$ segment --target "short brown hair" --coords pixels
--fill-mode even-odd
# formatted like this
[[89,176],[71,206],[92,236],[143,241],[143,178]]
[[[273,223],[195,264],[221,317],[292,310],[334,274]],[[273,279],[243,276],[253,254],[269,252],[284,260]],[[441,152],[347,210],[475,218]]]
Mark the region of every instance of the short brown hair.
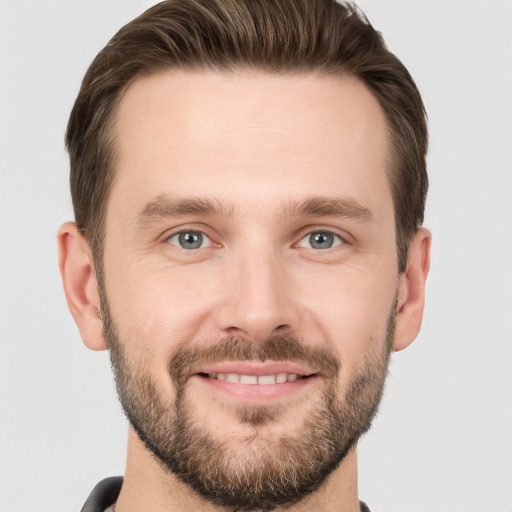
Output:
[[167,0],[154,6],[122,28],[96,57],[87,71],[70,117],[66,135],[66,144],[70,156],[72,197],[76,223],[91,245],[96,265],[100,264],[104,234],[104,223],[107,201],[114,175],[114,140],[112,122],[123,93],[136,78],[166,69],[213,69],[223,71],[252,68],[274,73],[314,73],[356,76],[374,94],[384,111],[390,128],[392,144],[392,165],[388,172],[394,202],[399,272],[405,271],[410,240],[422,224],[428,183],[426,170],[427,130],[425,110],[418,89],[404,65],[386,48],[381,36],[353,4],[341,4],[333,0]]

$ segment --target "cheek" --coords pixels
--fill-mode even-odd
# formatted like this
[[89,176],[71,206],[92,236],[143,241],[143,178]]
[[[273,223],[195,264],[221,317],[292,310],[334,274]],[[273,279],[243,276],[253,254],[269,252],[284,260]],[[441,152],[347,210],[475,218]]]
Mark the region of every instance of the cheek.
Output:
[[197,335],[198,327],[206,321],[209,309],[208,305],[215,296],[211,279],[203,279],[195,272],[180,269],[164,268],[160,265],[144,265],[140,257],[131,262],[119,262],[106,268],[105,286],[112,316],[119,328],[122,339],[130,338],[137,347],[153,353],[158,359],[168,361],[181,345],[188,342]]
[[380,273],[381,279],[374,278],[369,272],[345,271],[331,272],[330,279],[325,281],[321,289],[310,287],[307,291],[303,291],[302,301],[311,320],[309,337],[320,338],[330,343],[339,355],[343,368],[352,369],[363,359],[370,357],[380,357],[385,348],[389,316],[394,306],[397,284],[393,278],[381,278],[393,273]]
[[[144,255],[131,255],[127,253],[116,261],[109,259],[106,249],[105,267],[106,289],[112,316],[120,330],[121,338],[130,342],[129,350],[145,351],[150,365],[161,367],[163,374],[167,375],[166,365],[179,348],[194,339],[218,339],[219,335],[216,317],[223,304],[229,304],[236,295],[236,289],[230,290],[226,278],[233,270],[220,260],[196,265],[173,266],[151,258],[145,260]],[[391,270],[393,261],[385,269],[380,256],[375,264],[361,263],[337,266],[306,263],[282,265],[286,280],[279,293],[281,298],[302,312],[299,323],[292,327],[297,334],[313,343],[330,343],[346,368],[353,368],[362,356],[380,348],[384,343],[387,321],[393,303],[396,286],[394,274]]]

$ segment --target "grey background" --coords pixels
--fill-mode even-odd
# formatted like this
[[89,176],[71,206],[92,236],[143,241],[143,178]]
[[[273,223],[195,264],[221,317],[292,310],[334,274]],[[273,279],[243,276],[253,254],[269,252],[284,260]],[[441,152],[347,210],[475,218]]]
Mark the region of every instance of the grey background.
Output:
[[[365,0],[358,3],[412,73],[423,95],[430,118],[431,144],[429,163],[431,182],[426,224],[434,233],[432,266],[423,332],[410,348],[395,355],[381,412],[372,430],[360,444],[360,494],[376,512],[489,512],[512,511],[512,168],[512,2],[508,0],[457,0],[447,1]],[[55,235],[60,223],[72,218],[68,187],[68,164],[63,145],[65,125],[81,79],[90,61],[117,29],[152,3],[144,0],[46,0],[0,0],[0,260],[0,512],[61,512],[79,509],[94,484],[103,477],[123,473],[127,427],[115,397],[106,353],[91,353],[83,345],[66,306],[58,274]]]

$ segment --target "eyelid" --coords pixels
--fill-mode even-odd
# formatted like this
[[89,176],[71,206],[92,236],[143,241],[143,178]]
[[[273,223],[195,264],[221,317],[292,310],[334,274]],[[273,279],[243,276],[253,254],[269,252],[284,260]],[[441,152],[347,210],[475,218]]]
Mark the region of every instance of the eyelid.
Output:
[[[296,242],[292,243],[292,247],[302,247],[298,244],[307,237],[315,233],[328,233],[340,239],[341,243],[334,245],[333,247],[347,244],[349,245],[354,243],[354,237],[345,231],[333,227],[311,226],[303,227],[295,238]],[[202,250],[211,247],[222,247],[222,244],[216,241],[213,236],[208,232],[212,231],[205,226],[182,225],[167,231],[165,233],[161,238],[163,242],[168,243],[172,237],[176,236],[182,233],[191,232],[196,232],[200,233],[210,241],[209,247],[201,247]],[[184,249],[175,244],[170,244],[179,249]]]
[[[324,251],[332,249],[346,243],[343,238],[338,235],[337,234],[325,231],[313,231],[300,239],[295,246],[320,251]],[[317,248],[306,245],[311,237],[313,235],[317,233],[324,233],[332,235],[334,239],[332,246],[324,248]]]
[[[188,230],[189,231],[175,233],[167,238],[167,242],[172,245],[173,245],[179,249],[188,250],[195,250],[202,249],[206,248],[211,245],[211,239],[205,234],[201,232]],[[202,238],[200,247],[197,247],[189,249],[179,246],[179,242],[175,243],[172,240],[177,237],[184,233],[196,233],[200,234]],[[207,244],[206,246],[203,244]]]
[[207,229],[206,226],[202,226],[184,225],[185,226],[180,226],[167,231],[161,236],[162,242],[167,243],[179,249],[189,252],[191,251],[183,248],[176,244],[170,243],[170,239],[183,233],[192,232],[199,233],[209,240],[209,245],[205,247],[201,247],[200,249],[207,249],[213,247],[221,247],[221,244],[215,241],[214,238],[210,232],[211,230]]
[[345,231],[335,228],[331,227],[313,226],[308,226],[300,230],[296,238],[297,241],[292,245],[298,247],[303,247],[298,244],[301,242],[307,237],[308,237],[315,233],[328,233],[340,239],[342,244],[337,244],[332,247],[336,247],[340,245],[349,245],[354,243],[355,241],[352,235],[351,235]]

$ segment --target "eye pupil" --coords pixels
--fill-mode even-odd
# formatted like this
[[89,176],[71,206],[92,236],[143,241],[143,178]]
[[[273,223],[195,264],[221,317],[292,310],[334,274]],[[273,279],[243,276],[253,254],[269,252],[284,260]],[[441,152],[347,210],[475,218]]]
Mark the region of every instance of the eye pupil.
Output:
[[191,232],[184,232],[179,234],[179,243],[182,248],[187,249],[193,249],[200,248],[203,242],[203,237],[202,233],[198,232],[194,232],[190,231]]
[[323,232],[319,232],[310,234],[310,243],[312,248],[319,249],[323,249],[332,247],[334,242],[334,237],[331,233]]

